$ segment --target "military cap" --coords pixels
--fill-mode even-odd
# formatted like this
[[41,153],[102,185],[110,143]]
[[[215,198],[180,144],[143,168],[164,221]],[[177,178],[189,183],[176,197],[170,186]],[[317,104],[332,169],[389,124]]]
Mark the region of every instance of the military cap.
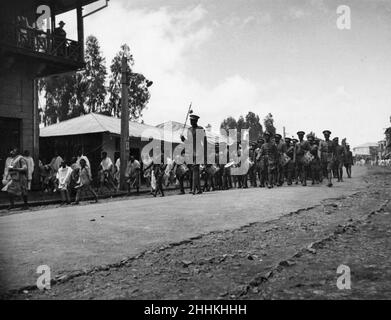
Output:
[[296,142],[296,143],[300,140],[296,139],[292,139],[292,142]]
[[286,136],[285,141],[292,141],[292,139],[288,137],[287,138]]
[[265,133],[264,131],[264,136],[269,136],[270,138],[271,134],[271,133],[267,131]]
[[200,117],[198,115],[192,114],[190,116],[191,121],[192,120],[198,120]]
[[297,135],[305,135],[305,132],[303,131],[299,131],[298,130]]
[[325,130],[324,129],[323,134],[326,134],[331,135],[331,131],[327,130]]
[[275,134],[275,136],[274,137],[278,139],[281,139],[283,137],[279,134]]
[[339,138],[338,137],[334,137],[333,140],[334,141],[339,140]]

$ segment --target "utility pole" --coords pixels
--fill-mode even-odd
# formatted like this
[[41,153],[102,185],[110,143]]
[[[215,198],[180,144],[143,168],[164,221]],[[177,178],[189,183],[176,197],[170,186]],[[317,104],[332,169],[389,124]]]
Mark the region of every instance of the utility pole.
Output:
[[283,138],[285,141],[286,134],[285,125],[283,128]]
[[120,149],[120,190],[126,190],[125,173],[128,161],[129,151],[129,119],[128,96],[128,90],[127,67],[127,58],[125,53],[122,58],[121,69],[121,87],[122,91],[121,94],[121,126]]

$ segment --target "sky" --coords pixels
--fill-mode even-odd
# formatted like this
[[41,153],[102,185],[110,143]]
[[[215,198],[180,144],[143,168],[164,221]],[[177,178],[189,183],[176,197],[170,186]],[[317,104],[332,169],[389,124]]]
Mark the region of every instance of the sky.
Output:
[[[122,43],[128,43],[135,60],[134,71],[142,73],[155,84],[150,88],[151,98],[143,117],[145,123],[155,125],[170,120],[184,122],[188,106],[192,101],[194,113],[200,116],[199,123],[204,126],[210,123],[214,131],[218,130],[223,119],[229,116],[238,117],[252,111],[263,119],[269,112],[273,114],[277,131],[282,133],[284,127],[288,136],[295,135],[298,130],[313,131],[321,138],[323,129],[332,130],[332,136],[344,137],[353,147],[368,142],[375,142],[384,139],[384,128],[390,126],[391,106],[391,0],[198,0],[111,0],[107,8],[85,18],[85,37],[92,34],[98,37],[107,68]],[[351,28],[342,30],[337,27],[337,19],[342,15],[336,11],[341,4],[350,7]],[[70,38],[76,38],[76,15],[72,12],[58,17],[66,22],[65,28]],[[85,7],[84,14],[105,3],[101,1]]]

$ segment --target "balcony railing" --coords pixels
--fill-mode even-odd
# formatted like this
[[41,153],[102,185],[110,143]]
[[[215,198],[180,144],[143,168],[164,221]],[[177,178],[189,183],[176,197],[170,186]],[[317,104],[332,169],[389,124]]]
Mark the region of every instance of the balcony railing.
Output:
[[0,45],[2,44],[23,50],[29,53],[35,53],[41,55],[45,55],[79,63],[83,62],[81,52],[81,45],[79,42],[62,37],[59,37],[49,33],[43,32],[42,30],[24,26],[20,26],[15,24],[8,24],[0,23]]

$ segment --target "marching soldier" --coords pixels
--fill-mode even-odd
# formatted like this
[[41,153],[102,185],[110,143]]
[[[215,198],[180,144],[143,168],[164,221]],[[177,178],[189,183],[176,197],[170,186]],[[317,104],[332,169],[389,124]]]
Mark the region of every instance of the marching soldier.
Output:
[[333,141],[335,145],[335,164],[334,164],[336,172],[337,180],[337,182],[343,182],[343,167],[345,155],[345,151],[342,145],[339,144],[339,138],[337,137],[336,136],[333,140]]
[[294,180],[296,185],[298,184],[298,180],[299,176],[298,174],[296,157],[297,149],[297,144],[299,141],[299,140],[294,138],[293,140],[292,138],[292,146],[294,150],[293,151],[293,161],[292,159],[293,166],[292,177]]
[[310,146],[308,142],[304,140],[305,131],[298,131],[297,133],[299,140],[298,145],[297,143],[296,160],[296,165],[301,182],[303,186],[307,186],[307,171],[309,166],[305,158],[305,153],[310,150]]
[[325,139],[325,141],[321,141],[319,147],[319,151],[318,153],[321,160],[322,171],[324,176],[328,178],[328,187],[332,187],[333,186],[332,181],[332,170],[334,163],[334,158],[335,148],[334,144],[330,139],[331,131],[327,130],[324,130],[323,132]]
[[351,178],[351,168],[353,164],[353,155],[351,151],[350,150],[350,146],[348,145],[346,145],[346,149],[344,161],[344,165],[346,169],[346,171],[348,178]]
[[249,160],[251,161],[249,170],[248,174],[250,179],[250,183],[252,187],[256,187],[257,186],[256,177],[256,168],[255,164],[256,156],[255,152],[256,148],[256,144],[255,142],[251,142],[249,152]]
[[260,182],[260,186],[261,188],[265,187],[265,180],[267,175],[265,163],[265,160],[261,153],[261,149],[265,141],[263,138],[259,138],[261,139],[258,139],[258,146],[256,150],[255,151],[255,158],[256,164],[255,162],[256,169],[255,169],[258,174]]
[[[206,161],[207,153],[207,146],[206,133],[203,127],[199,126],[198,123],[199,116],[191,113],[190,120],[191,128],[188,129],[187,136],[187,140],[182,134],[181,140],[186,143],[191,143],[192,141],[192,146],[189,146],[192,151],[192,159],[187,163],[191,163],[192,189],[192,194],[201,194],[202,190],[200,180],[200,164],[204,164],[208,162]],[[203,159],[199,159],[203,151]]]
[[313,158],[310,164],[310,169],[312,181],[312,185],[316,184],[314,183],[319,183],[320,179],[319,177],[320,169],[320,160],[318,154],[318,146],[316,142],[315,137],[311,135],[311,136],[308,137],[308,141],[310,145],[310,152],[313,157]]
[[261,157],[264,157],[264,163],[266,167],[267,174],[268,180],[268,189],[273,188],[276,174],[277,164],[277,158],[278,156],[277,147],[275,143],[271,141],[271,135],[268,131],[264,133],[265,142],[262,146],[260,151]]
[[276,175],[277,183],[276,181],[277,186],[282,186],[284,182],[284,169],[282,161],[283,161],[282,157],[286,154],[286,145],[282,140],[281,142],[282,137],[280,134],[276,134],[275,137],[275,141],[277,148],[277,154],[278,152],[276,167],[277,165]]
[[288,185],[292,185],[292,180],[294,172],[294,156],[295,146],[291,144],[292,139],[288,137],[286,137],[285,140],[286,150],[286,154],[290,159],[290,161],[285,165],[284,170],[284,174]]

